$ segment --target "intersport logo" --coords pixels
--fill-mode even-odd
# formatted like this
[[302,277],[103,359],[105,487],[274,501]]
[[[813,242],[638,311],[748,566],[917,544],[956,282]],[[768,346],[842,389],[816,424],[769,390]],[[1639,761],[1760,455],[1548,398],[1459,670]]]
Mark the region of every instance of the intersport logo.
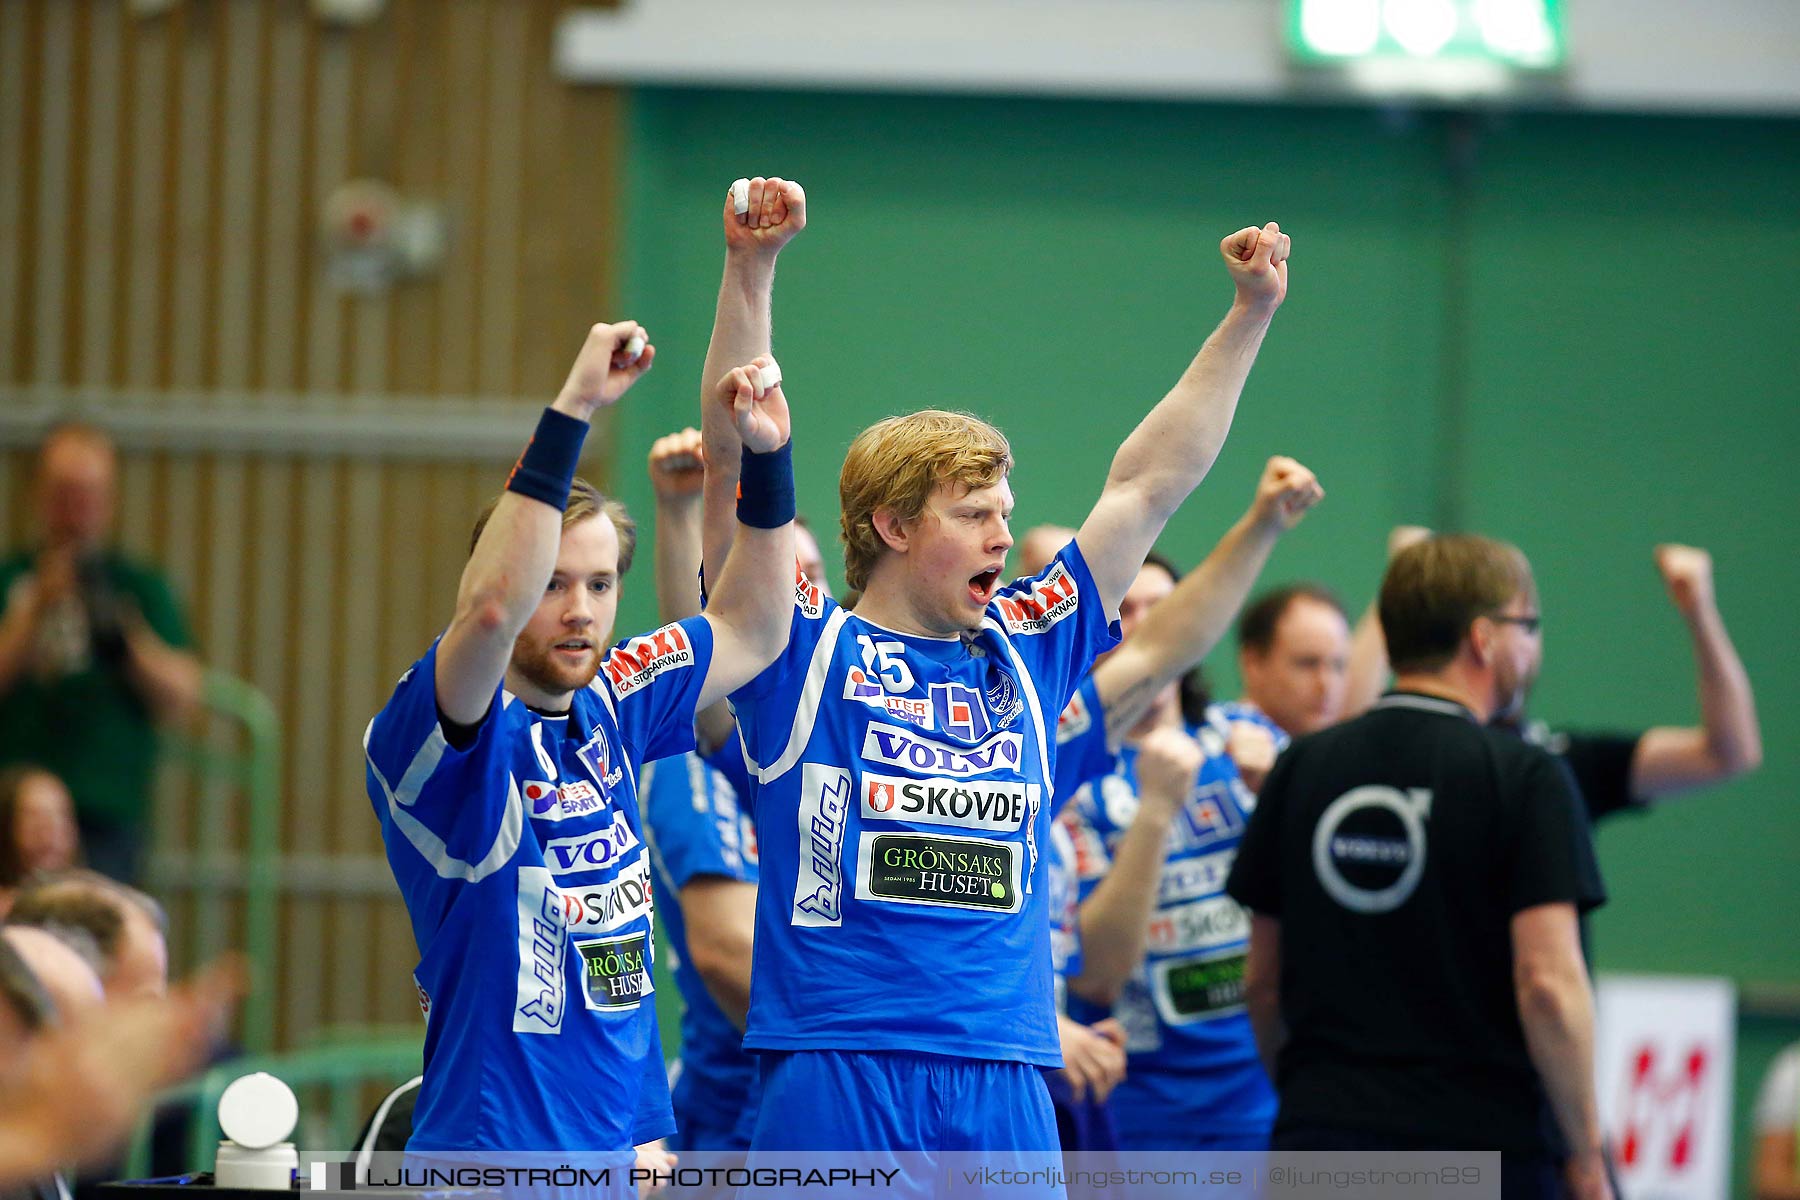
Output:
[[559,784],[540,780],[525,780],[520,785],[520,795],[530,806],[531,818],[555,822],[596,812],[603,806],[604,801],[597,788],[586,780],[565,781]]
[[1017,769],[1021,760],[1023,738],[1021,734],[1008,732],[999,733],[973,747],[952,746],[890,725],[873,722],[866,729],[862,758],[869,762],[925,773],[964,778],[996,770]]
[[967,782],[937,779],[918,779],[867,773],[861,776],[862,815],[865,819],[895,820],[1006,832],[1018,829],[1024,819],[1027,802],[1027,784],[1001,781]]

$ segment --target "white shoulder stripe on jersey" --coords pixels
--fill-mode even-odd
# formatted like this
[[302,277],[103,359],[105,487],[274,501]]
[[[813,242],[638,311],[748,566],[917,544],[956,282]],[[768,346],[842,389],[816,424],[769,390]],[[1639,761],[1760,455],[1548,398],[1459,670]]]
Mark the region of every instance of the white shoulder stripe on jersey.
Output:
[[[706,775],[707,767],[697,752],[684,755],[691,808],[696,812],[709,814],[712,806],[710,802],[711,791]],[[652,764],[645,764],[645,778],[648,779]]]
[[420,788],[441,759],[447,745],[437,724],[404,773],[398,789],[391,787],[368,752],[368,740],[373,727],[373,720],[364,735],[365,754],[371,773],[383,790],[393,823],[442,878],[477,883],[510,862],[520,844],[524,822],[522,802],[514,779],[508,777],[508,795],[499,830],[491,847],[479,863],[471,864],[450,854],[444,841],[406,810],[417,800]]
[[587,686],[589,690],[595,693],[600,699],[617,726],[618,722],[617,709],[608,684],[605,670],[600,670]]
[[837,640],[848,615],[847,610],[836,608],[828,619],[809,664],[789,740],[781,756],[767,768],[760,766],[744,743],[745,757],[752,775],[762,783],[769,783],[791,770],[799,760],[812,734]]
[[542,742],[543,723],[539,722],[532,722],[530,736],[532,748],[546,780],[556,780],[561,776],[556,765],[549,756]]
[[[614,728],[620,730],[621,743],[623,739],[622,729],[615,700],[610,689],[605,671],[601,670],[587,686],[589,690],[596,694],[612,719]],[[623,768],[632,779],[634,791],[640,794],[647,790],[647,784],[640,781],[638,770],[630,754],[621,754]]]
[[991,617],[983,619],[983,626],[991,630],[1002,645],[1020,682],[1021,693],[1031,714],[1046,789],[1053,783],[1042,707],[1034,683],[1001,625]]
[[[1042,770],[1042,794],[1047,797],[1051,812],[1055,813],[1054,779],[1049,761],[1050,745],[1046,736],[1046,725],[1041,704],[1033,681],[1000,624],[990,617],[983,620],[984,627],[991,629],[1000,642],[1019,680],[1022,697],[1030,713]],[[1040,796],[1038,789],[1028,788],[1031,806],[1027,821],[1027,847],[1030,861],[1025,880],[1025,892],[1030,895],[1032,889],[1031,880],[1036,871],[1037,853],[1035,825]]]

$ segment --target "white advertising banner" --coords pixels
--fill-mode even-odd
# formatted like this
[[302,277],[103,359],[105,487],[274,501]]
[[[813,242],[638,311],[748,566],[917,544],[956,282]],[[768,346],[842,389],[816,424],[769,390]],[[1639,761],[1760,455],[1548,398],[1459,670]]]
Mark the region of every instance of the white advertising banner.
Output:
[[1732,981],[1712,978],[1608,974],[1597,980],[1596,1078],[1601,1122],[1614,1159],[1622,1200],[1727,1200],[1731,1160],[1731,1107],[1735,1053],[1736,999]]

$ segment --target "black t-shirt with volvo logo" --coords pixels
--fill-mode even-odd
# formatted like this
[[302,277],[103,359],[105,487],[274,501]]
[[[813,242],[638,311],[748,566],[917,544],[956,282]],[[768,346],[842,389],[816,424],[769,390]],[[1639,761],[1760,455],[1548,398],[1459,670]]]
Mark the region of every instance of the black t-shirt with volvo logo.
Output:
[[1396,691],[1365,715],[1295,742],[1271,769],[1226,886],[1240,904],[1281,921],[1280,1009],[1289,1033],[1277,1066],[1278,1131],[1320,1127],[1442,1139],[1442,1147],[1543,1155],[1551,1152],[1540,1119],[1544,1096],[1528,1054],[1514,996],[1510,922],[1515,913],[1545,903],[1572,902],[1583,912],[1604,902],[1588,827],[1564,772],[1549,754],[1512,734],[1483,728],[1458,703]]

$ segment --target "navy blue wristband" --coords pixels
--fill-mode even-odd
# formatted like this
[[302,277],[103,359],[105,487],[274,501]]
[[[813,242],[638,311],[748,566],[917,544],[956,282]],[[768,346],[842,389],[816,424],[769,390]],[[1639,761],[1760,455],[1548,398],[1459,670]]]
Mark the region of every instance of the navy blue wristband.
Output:
[[747,446],[742,450],[737,508],[738,521],[751,528],[774,529],[792,522],[797,512],[790,440],[779,448],[766,454],[753,453]]
[[588,423],[546,407],[532,437],[507,480],[506,489],[540,501],[562,512],[566,507],[583,443],[589,427]]

